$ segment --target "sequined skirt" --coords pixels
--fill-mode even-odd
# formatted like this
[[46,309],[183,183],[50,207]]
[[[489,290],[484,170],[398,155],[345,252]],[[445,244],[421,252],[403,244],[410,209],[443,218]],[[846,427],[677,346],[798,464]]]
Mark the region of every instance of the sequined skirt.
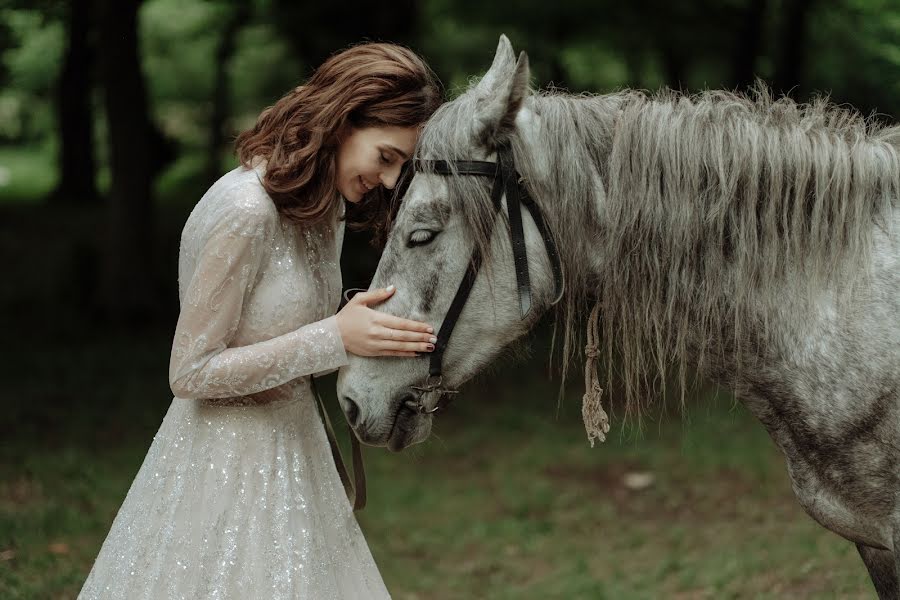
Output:
[[194,400],[174,399],[114,522],[80,594],[79,599],[322,599],[389,598],[388,594],[342,488],[308,385],[305,392],[290,400],[255,406],[218,406]]

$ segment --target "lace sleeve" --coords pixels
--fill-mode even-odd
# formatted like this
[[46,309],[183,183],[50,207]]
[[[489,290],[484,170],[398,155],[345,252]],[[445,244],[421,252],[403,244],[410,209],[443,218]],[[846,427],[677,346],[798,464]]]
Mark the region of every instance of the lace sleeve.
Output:
[[275,387],[299,377],[342,366],[348,361],[334,315],[271,339],[240,347],[229,347],[239,325],[244,303],[267,253],[278,219],[274,210],[260,202],[246,202],[220,216],[200,253],[196,266],[185,291],[174,337],[169,370],[170,386],[175,396],[181,398],[221,398],[246,395]]

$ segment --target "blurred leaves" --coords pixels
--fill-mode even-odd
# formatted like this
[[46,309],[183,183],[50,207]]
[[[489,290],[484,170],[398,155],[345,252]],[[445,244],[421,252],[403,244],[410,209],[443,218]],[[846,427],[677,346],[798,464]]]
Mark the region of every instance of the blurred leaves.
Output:
[[49,21],[39,12],[32,10],[5,10],[1,15],[12,33],[12,47],[3,52],[3,60],[9,75],[9,88],[32,94],[48,94],[52,89],[58,76],[64,48],[64,34],[62,23],[55,20]]
[[[334,50],[365,40],[389,40],[407,44],[423,55],[443,81],[451,98],[488,67],[500,33],[507,33],[516,49],[528,52],[536,85],[553,85],[578,92],[604,93],[628,86],[652,90],[667,86],[690,90],[744,87],[755,75],[772,82],[790,45],[787,17],[800,0],[696,0],[675,3],[665,0],[636,0],[630,4],[605,0],[524,0],[514,3],[483,3],[477,0],[405,0],[387,7],[360,0],[330,3],[284,0],[144,0],[140,12],[141,56],[153,119],[187,154],[205,152],[214,122],[224,122],[223,155],[234,134],[252,124],[260,110],[303,81],[313,67]],[[794,95],[803,100],[819,90],[866,113],[875,111],[894,119],[900,110],[900,3],[895,0],[813,0],[806,15],[800,64],[792,65]],[[63,19],[65,3],[59,0],[6,0],[0,8],[0,143],[46,144],[57,136],[51,103],[65,50]],[[242,15],[232,51],[223,63],[228,88],[228,115],[213,117],[216,105],[216,54],[235,14]],[[103,109],[98,105],[96,129],[103,128]],[[87,0],[71,0],[79,7]]]
[[32,141],[54,135],[54,124],[49,99],[58,78],[64,50],[64,30],[61,22],[49,18],[43,13],[36,10],[17,10],[5,8],[0,10],[0,21],[3,25],[0,31],[4,32],[2,40],[2,65],[1,69],[3,86],[0,90],[0,142],[4,139],[17,142]]

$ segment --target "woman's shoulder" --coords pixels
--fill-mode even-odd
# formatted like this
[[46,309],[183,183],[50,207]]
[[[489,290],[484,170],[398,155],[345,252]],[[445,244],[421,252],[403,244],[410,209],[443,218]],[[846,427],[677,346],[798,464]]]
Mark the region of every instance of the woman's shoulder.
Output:
[[191,225],[205,233],[223,229],[228,233],[242,235],[251,235],[276,226],[280,220],[276,206],[262,186],[258,170],[238,166],[215,182],[197,204],[188,219],[186,230]]

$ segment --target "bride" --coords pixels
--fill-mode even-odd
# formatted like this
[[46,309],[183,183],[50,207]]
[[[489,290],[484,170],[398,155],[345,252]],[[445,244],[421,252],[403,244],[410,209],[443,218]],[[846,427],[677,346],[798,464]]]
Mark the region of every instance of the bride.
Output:
[[432,73],[419,57],[401,46],[374,43],[356,46],[330,57],[308,80],[262,113],[254,127],[237,137],[237,152],[242,165],[219,179],[196,205],[183,230],[179,262],[180,315],[175,329],[169,376],[174,397],[78,598],[177,599],[387,598],[388,593],[356,521],[337,472],[311,390],[310,375],[344,366],[347,352],[369,356],[408,356],[433,349],[433,329],[423,323],[392,317],[369,308],[393,294],[392,288],[359,294],[334,316],[342,286],[338,259],[344,230],[343,200],[366,205],[369,227],[385,229],[388,216],[388,194],[414,149],[419,129],[440,103],[440,90]]

